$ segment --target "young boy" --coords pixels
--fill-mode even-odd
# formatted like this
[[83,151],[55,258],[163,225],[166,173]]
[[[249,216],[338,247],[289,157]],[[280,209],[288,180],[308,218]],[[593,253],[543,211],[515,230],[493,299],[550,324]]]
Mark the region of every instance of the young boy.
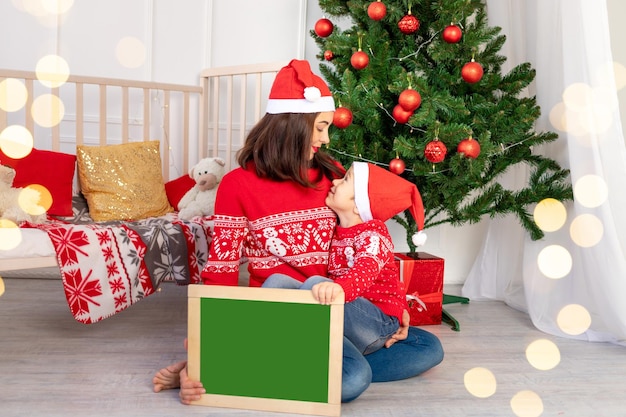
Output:
[[337,215],[338,223],[330,247],[328,272],[329,278],[314,276],[301,283],[284,275],[271,275],[263,286],[311,289],[315,298],[323,304],[330,303],[341,292],[345,293],[344,324],[344,334],[364,356],[384,347],[385,342],[397,331],[404,310],[408,309],[404,287],[399,278],[399,272],[394,260],[394,247],[385,221],[409,208],[420,230],[419,237],[423,238],[424,211],[420,195],[415,185],[384,169],[372,164],[355,161],[343,178],[335,180],[325,202]]

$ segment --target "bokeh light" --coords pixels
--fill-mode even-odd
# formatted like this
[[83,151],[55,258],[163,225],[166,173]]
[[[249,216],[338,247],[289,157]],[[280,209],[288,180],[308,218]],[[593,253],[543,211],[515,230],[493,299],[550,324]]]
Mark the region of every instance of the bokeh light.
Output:
[[[49,190],[45,186],[38,184],[29,184],[26,188],[30,189],[37,193],[38,193],[38,199],[36,205],[40,207],[45,211],[49,210],[53,202],[53,198]],[[29,213],[32,214],[38,214],[36,213]]]
[[552,125],[558,129],[579,137],[583,137],[590,134],[595,135],[605,133],[613,124],[615,111],[618,107],[618,101],[614,89],[604,85],[593,88],[583,83],[575,83],[568,86],[562,94],[563,102],[558,104],[551,110],[549,118]]
[[12,0],[13,4],[17,9],[30,14],[36,17],[40,17],[46,14],[45,10],[42,5],[40,0]]
[[20,11],[24,12],[26,11],[23,6],[23,0],[11,0],[12,3],[15,8]]
[[573,83],[566,88],[563,93],[562,96],[563,101],[567,108],[577,111],[585,111],[593,101],[593,91],[591,87],[584,83]]
[[0,275],[0,298],[5,292],[5,286],[4,281]]
[[12,78],[8,78],[0,82],[0,108],[5,111],[12,112],[19,110],[25,106],[28,96],[27,89],[22,81]]
[[145,47],[142,41],[134,37],[129,36],[121,39],[118,43],[116,49],[116,57],[121,65],[127,68],[137,68],[143,65],[145,61],[146,53]]
[[565,114],[567,110],[565,105],[563,102],[559,102],[552,108],[549,114],[549,118],[550,122],[554,128],[563,132],[567,131],[566,120]]
[[564,105],[564,112],[562,118],[563,130],[572,135],[578,138],[584,138],[587,136],[588,132],[584,124],[584,120],[587,116],[585,115],[583,111],[578,111],[569,109]]
[[592,108],[598,111],[606,111],[608,114],[619,109],[619,102],[617,98],[616,92],[614,88],[607,86],[597,86],[592,91],[592,97],[593,101],[588,108]]
[[594,215],[590,214],[583,214],[576,217],[572,222],[570,226],[570,236],[577,245],[583,247],[591,247],[596,245],[602,238],[604,234],[604,227],[600,219]]
[[580,178],[575,182],[573,190],[575,200],[579,202],[583,206],[589,208],[595,208],[605,203],[608,198],[608,188],[604,179],[597,175],[590,174]]
[[42,200],[40,192],[36,188],[30,187],[25,187],[20,190],[18,197],[18,204],[22,210],[30,215],[35,216],[45,214],[46,210],[41,204],[41,200]]
[[613,65],[613,69],[615,77],[615,81],[616,89],[619,90],[623,89],[626,85],[626,67],[620,63],[614,61]]
[[535,208],[533,214],[535,222],[540,229],[546,232],[550,232],[558,230],[564,225],[567,218],[567,212],[564,205],[558,200],[552,198],[548,198],[539,202]]
[[[607,62],[597,66],[594,75],[593,80],[594,84],[602,85],[609,88],[613,88],[617,90],[620,90],[626,86],[626,67],[618,62]],[[612,82],[612,81],[614,81],[614,87]]]
[[523,390],[514,395],[510,402],[511,408],[515,415],[519,417],[539,417],[544,411],[543,403],[539,395],[532,391],[528,390]]
[[561,357],[559,349],[553,342],[546,339],[540,339],[531,343],[526,350],[526,357],[531,366],[539,370],[550,370],[557,366],[560,362]]
[[63,103],[58,96],[51,94],[43,94],[37,97],[33,102],[31,109],[33,118],[37,124],[43,127],[52,127],[58,125],[63,119],[65,115],[65,108]]
[[582,130],[583,134],[599,135],[607,132],[613,123],[613,112],[608,109],[606,105],[599,108],[598,107],[590,108],[586,112],[579,114],[577,119],[579,123],[579,126]]
[[567,275],[571,271],[572,265],[572,258],[569,252],[563,247],[559,245],[550,245],[541,250],[537,259],[539,270],[547,277],[553,279],[560,279]]
[[9,250],[13,249],[18,246],[21,242],[22,238],[21,231],[16,223],[8,219],[0,218],[0,250]]
[[36,18],[41,26],[49,28],[56,28],[64,23],[67,11],[73,3],[73,0],[12,0],[14,6],[21,11],[27,13]]
[[[593,131],[599,131],[602,129],[597,129],[592,122],[594,119],[589,115],[587,111],[570,109],[563,102],[559,102],[550,110],[549,117],[550,122],[554,128],[572,135],[581,145],[588,146],[592,143],[589,133]],[[598,125],[607,126],[607,121],[611,122],[611,118],[606,119],[606,115],[599,115],[597,121]],[[596,141],[601,138],[593,137]]]
[[466,372],[464,376],[464,385],[468,392],[478,398],[486,398],[491,396],[496,392],[497,384],[494,374],[488,369],[481,367],[476,367]]
[[56,88],[64,84],[69,77],[70,71],[69,66],[63,58],[57,55],[46,55],[39,60],[36,66],[37,79],[45,86],[51,88]]
[[67,12],[72,6],[75,0],[40,0],[44,9],[49,13],[54,14],[63,14]]
[[12,125],[5,128],[0,134],[0,150],[9,157],[15,159],[20,159],[30,154],[33,148],[33,137],[29,130],[22,126],[16,125]]
[[565,333],[571,335],[579,335],[588,330],[591,325],[591,317],[586,308],[578,304],[570,304],[560,310],[557,316],[557,323],[560,329]]

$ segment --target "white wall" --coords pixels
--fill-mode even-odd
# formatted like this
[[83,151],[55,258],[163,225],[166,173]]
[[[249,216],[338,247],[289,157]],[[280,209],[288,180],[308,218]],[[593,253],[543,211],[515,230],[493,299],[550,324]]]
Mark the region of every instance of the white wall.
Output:
[[[71,9],[58,19],[41,7],[42,0],[2,0],[0,6],[0,67],[9,69],[34,70],[39,59],[47,54],[59,54],[67,61],[73,74],[134,79],[184,84],[196,84],[201,68],[251,63],[279,61],[304,56],[305,41],[308,36],[306,29],[306,0],[274,0],[261,2],[249,0],[74,0]],[[134,37],[144,45],[145,59],[141,65],[130,68],[123,65],[117,58],[118,43],[125,37]]]
[[[31,13],[41,0],[2,0],[0,6],[0,68],[34,70],[38,59],[47,54],[59,54],[65,58],[74,74],[136,79],[186,84],[196,84],[201,68],[260,62],[267,62],[303,57],[317,63],[315,56],[320,51],[308,34],[322,14],[316,0],[105,0],[75,0],[69,12],[57,21],[44,13]],[[458,284],[463,282],[473,263],[484,235],[487,219],[479,224],[455,228],[445,225],[428,230],[429,240],[421,250],[446,258],[445,283]],[[626,50],[621,41],[626,35],[622,21],[626,13],[626,4],[621,0],[608,0],[614,54],[617,61],[626,64]],[[137,67],[129,68],[121,65],[116,56],[116,50],[119,40],[129,36],[139,39],[145,48],[145,61]],[[400,226],[390,223],[397,250],[401,252],[408,250],[404,231]],[[626,121],[626,105],[622,104],[622,119]],[[626,89],[621,89],[620,100],[624,104]]]
[[214,67],[219,66],[280,61],[303,57],[306,37],[306,0],[280,0],[262,1],[240,0],[213,0],[211,58],[206,64]]
[[626,18],[626,3],[622,0],[607,0],[607,4],[609,16],[609,28],[611,39],[611,44],[614,62],[621,64],[617,74],[618,82],[618,97],[620,105],[620,111],[623,129],[626,124],[626,88],[624,88],[626,85],[626,47],[623,40],[626,39],[626,27],[624,24],[624,18]]

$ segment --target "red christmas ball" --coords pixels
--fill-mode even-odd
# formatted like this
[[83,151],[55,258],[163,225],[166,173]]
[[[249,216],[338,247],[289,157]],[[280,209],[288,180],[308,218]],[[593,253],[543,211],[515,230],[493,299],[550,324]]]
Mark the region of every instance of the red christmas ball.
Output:
[[398,175],[400,175],[404,172],[406,167],[404,161],[398,157],[395,157],[389,164],[389,170],[394,173]]
[[421,95],[416,90],[410,89],[406,89],[399,95],[398,102],[403,109],[407,111],[415,111],[421,104]]
[[314,29],[316,34],[321,37],[327,37],[332,33],[334,28],[333,24],[330,20],[326,18],[322,18],[317,21],[315,25],[315,29]]
[[457,148],[457,152],[462,153],[466,157],[474,159],[477,158],[480,153],[480,143],[471,137],[470,137],[463,140],[458,144]]
[[368,55],[364,52],[360,50],[351,55],[351,61],[350,59],[351,64],[355,69],[360,70],[366,67],[369,63],[369,59]]
[[382,1],[378,0],[371,3],[370,4],[367,11],[369,17],[374,20],[378,21],[382,19],[386,16],[387,9],[385,5]]
[[433,140],[426,145],[424,152],[425,158],[432,163],[438,163],[444,160],[447,152],[447,149],[444,143],[439,140]]
[[404,124],[408,122],[410,118],[413,114],[413,111],[407,111],[399,104],[398,104],[393,108],[392,113],[392,117],[399,123]]
[[331,50],[327,50],[324,52],[324,56],[325,60],[330,61],[334,58],[334,55],[332,51]]
[[462,32],[460,28],[456,25],[448,25],[443,31],[442,36],[445,42],[450,43],[456,43],[460,41],[462,36]]
[[419,21],[416,17],[411,14],[407,14],[398,22],[398,26],[401,32],[405,34],[410,34],[418,30],[420,25]]
[[461,71],[462,78],[467,82],[472,84],[480,81],[483,75],[483,69],[481,65],[473,60],[464,65]]
[[333,125],[341,129],[348,127],[352,122],[353,116],[352,112],[346,107],[338,107],[335,111],[333,118]]

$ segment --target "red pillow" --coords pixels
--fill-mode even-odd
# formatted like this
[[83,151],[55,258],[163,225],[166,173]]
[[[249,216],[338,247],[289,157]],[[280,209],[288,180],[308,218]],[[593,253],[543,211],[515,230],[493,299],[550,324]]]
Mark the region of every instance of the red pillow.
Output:
[[39,184],[47,188],[52,197],[52,203],[47,213],[51,215],[62,216],[72,216],[72,205],[73,185],[76,162],[76,155],[44,150],[33,149],[30,154],[21,159],[10,158],[0,151],[0,163],[13,167],[16,171],[16,176],[13,183],[13,187],[19,188],[34,184]]
[[182,198],[195,184],[195,180],[188,175],[184,175],[176,179],[170,181],[165,184],[165,189],[169,202],[171,206],[178,210],[178,203]]

